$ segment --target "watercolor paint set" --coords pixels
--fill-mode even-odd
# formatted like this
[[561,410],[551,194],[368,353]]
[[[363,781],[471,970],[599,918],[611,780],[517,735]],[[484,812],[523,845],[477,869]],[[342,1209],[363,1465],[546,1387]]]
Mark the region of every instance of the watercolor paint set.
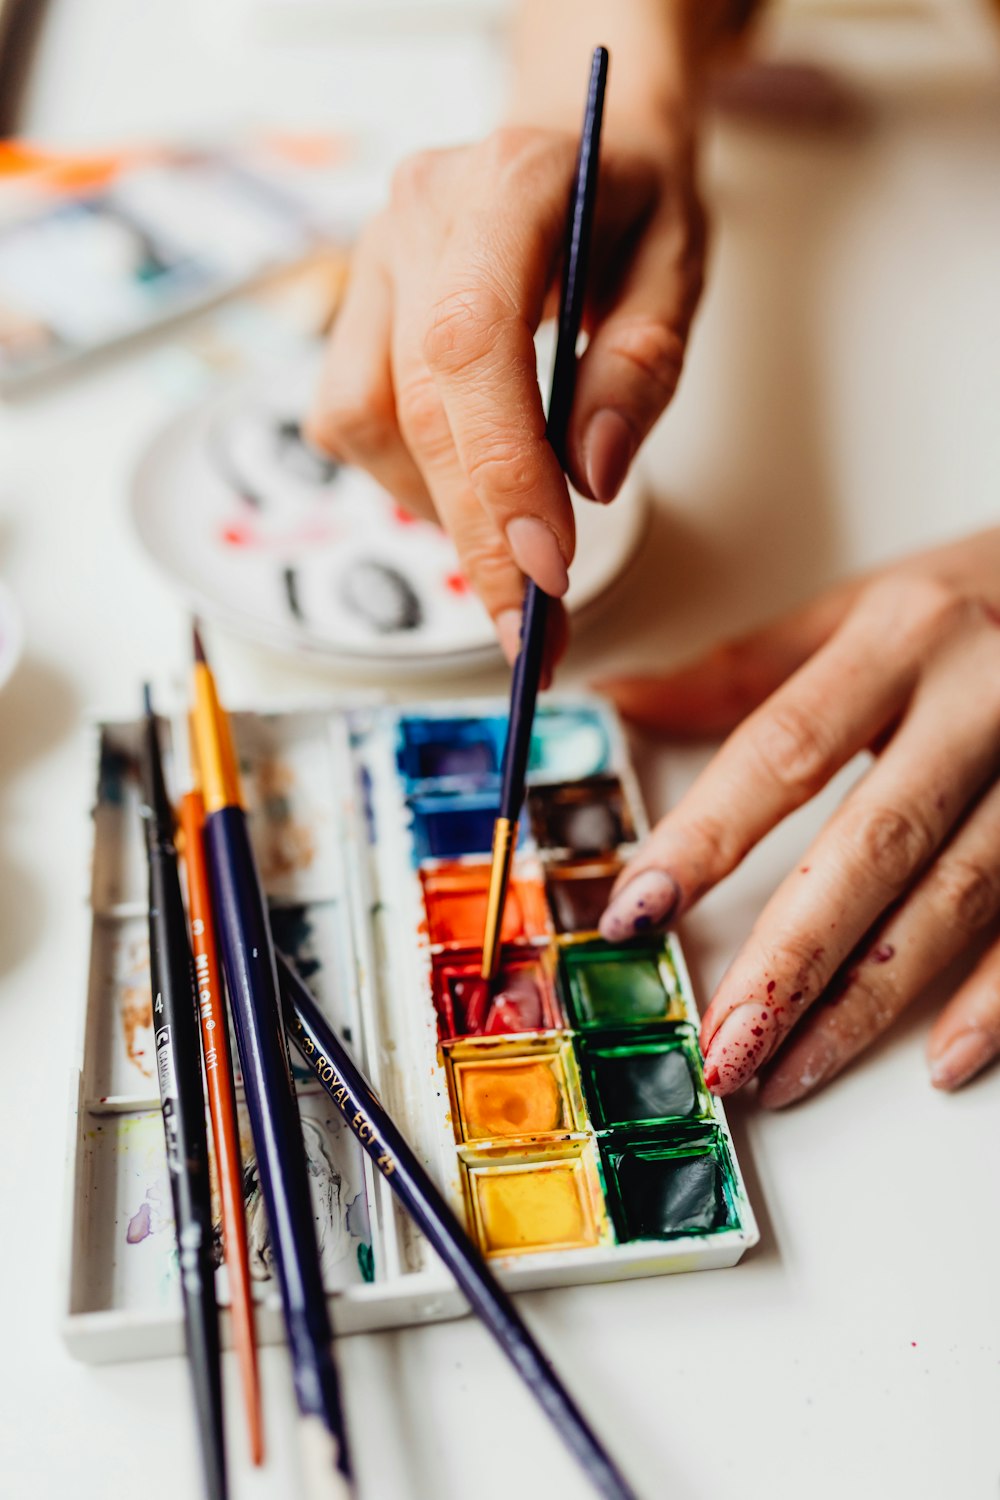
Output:
[[[733,1265],[758,1236],[722,1106],[704,1087],[691,982],[675,935],[655,935],[613,947],[595,929],[616,872],[647,825],[620,725],[611,710],[590,700],[550,698],[539,706],[529,764],[528,790],[502,929],[499,978],[490,986],[478,976],[507,705],[498,701],[395,707],[325,707],[232,715],[252,835],[276,938],[505,1286],[514,1290]],[[156,1080],[139,779],[140,722],[101,722],[97,727],[89,976],[71,1134],[65,1339],[77,1356],[98,1362],[180,1351],[183,1341],[179,1275]],[[425,1238],[403,1214],[333,1102],[291,1052],[325,1282],[334,1328],[344,1333],[459,1316],[467,1305]],[[237,1077],[244,1189],[260,1341],[283,1337],[269,1234]],[[219,1229],[218,1301],[228,1300]]]

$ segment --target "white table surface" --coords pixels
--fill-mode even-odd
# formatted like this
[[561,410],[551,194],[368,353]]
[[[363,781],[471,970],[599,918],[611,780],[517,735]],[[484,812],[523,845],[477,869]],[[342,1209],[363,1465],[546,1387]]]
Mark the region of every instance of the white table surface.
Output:
[[[646,470],[658,502],[648,544],[609,614],[577,640],[561,678],[575,686],[611,669],[666,662],[801,597],[840,572],[995,521],[1000,490],[1000,106],[979,94],[934,105],[898,100],[856,134],[793,137],[728,125],[713,132],[708,167],[717,228],[708,292],[680,395],[649,450]],[[760,1246],[738,1269],[523,1296],[520,1305],[645,1497],[678,1500],[995,1497],[1000,1479],[996,1144],[998,1079],[991,1075],[953,1099],[931,1092],[922,1054],[935,999],[928,999],[870,1057],[816,1101],[779,1117],[736,1102],[732,1124],[763,1232]],[[183,659],[185,611],[129,535],[124,516],[128,471],[145,437],[173,408],[153,360],[136,355],[0,414],[0,572],[18,594],[27,622],[27,656],[0,700],[0,1201],[3,1205],[0,1341],[0,1494],[13,1500],[118,1493],[167,1500],[200,1492],[186,1371],[180,1358],[92,1369],[72,1362],[59,1343],[68,1087],[85,985],[88,766],[81,723],[92,707],[131,709],[143,676],[167,680]],[[342,47],[337,70],[349,83],[330,98],[331,51],[295,43],[271,57],[259,36],[204,23],[193,0],[156,8],[155,23],[121,0],[81,5],[57,3],[28,117],[34,131],[74,141],[255,117],[340,122],[373,109],[357,72],[375,53],[366,39]],[[586,1494],[580,1478],[477,1324],[470,1319],[433,1328],[343,1339],[338,1347],[362,1500],[545,1500]],[[699,994],[707,996],[771,887],[817,827],[833,795],[791,820],[684,925]],[[498,96],[480,41],[467,37],[441,52],[436,41],[399,43],[380,78],[402,78],[401,53],[426,55],[432,85],[414,138],[479,128]],[[298,1493],[286,1352],[267,1348],[262,1357],[270,1464],[258,1474],[247,1468],[235,1365],[227,1358],[230,1451],[236,1500]],[[261,698],[276,690],[327,691],[332,679],[279,666],[213,631],[210,646],[230,697]],[[652,812],[664,810],[708,754],[640,745],[635,747]],[[503,690],[501,672],[473,686]]]

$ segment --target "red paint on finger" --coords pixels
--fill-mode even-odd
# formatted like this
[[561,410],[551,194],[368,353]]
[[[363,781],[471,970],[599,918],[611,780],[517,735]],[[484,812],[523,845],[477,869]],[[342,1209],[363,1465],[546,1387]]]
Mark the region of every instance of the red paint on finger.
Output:
[[871,950],[868,956],[870,962],[877,964],[884,964],[894,957],[896,951],[894,945],[887,943],[883,943],[878,945]]

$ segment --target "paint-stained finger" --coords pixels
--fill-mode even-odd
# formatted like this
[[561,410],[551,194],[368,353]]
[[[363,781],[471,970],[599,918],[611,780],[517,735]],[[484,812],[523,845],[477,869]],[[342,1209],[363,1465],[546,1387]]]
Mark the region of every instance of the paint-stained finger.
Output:
[[306,437],[319,448],[370,473],[405,509],[422,518],[435,519],[434,505],[419,470],[403,440],[397,420],[396,399],[391,367],[391,335],[393,316],[393,291],[379,247],[383,231],[375,226],[359,244],[344,302],[327,344],[323,371],[312,410],[304,428]]
[[830,638],[856,597],[860,584],[845,585],[745,636],[720,643],[703,656],[666,674],[606,679],[595,684],[597,690],[608,695],[626,718],[647,730],[681,739],[710,738],[730,732],[811,657]]
[[[849,959],[820,1002],[802,1021],[763,1072],[759,1100],[768,1109],[790,1105],[833,1079],[888,1028],[935,977],[942,972],[1000,912],[1000,786],[994,784],[909,896]],[[929,1045],[932,1079],[939,1087],[956,1087],[1000,1050],[1000,954],[994,955],[992,978],[983,965],[946,1008],[933,1031]],[[951,1044],[955,1043],[954,1069],[948,1060]]]
[[[941,628],[940,590],[895,584],[875,586],[865,593],[838,631],[780,688],[735,731],[675,809],[661,821],[618,880],[600,929],[607,940],[619,941],[688,907],[732,870],[771,828],[817,793],[835,773],[898,715],[915,686],[925,655]],[[658,891],[652,893],[653,872],[659,872]]]
[[1000,758],[1000,693],[982,686],[1000,678],[1000,634],[970,607],[959,612],[957,634],[946,634],[929,663],[905,720],[890,746],[812,845],[801,868],[786,879],[768,903],[746,945],[723,980],[703,1020],[701,1033],[709,1084],[724,1095],[741,1086],[766,1062],[809,1006],[823,994],[841,964],[886,910],[910,891],[955,826],[995,776]]

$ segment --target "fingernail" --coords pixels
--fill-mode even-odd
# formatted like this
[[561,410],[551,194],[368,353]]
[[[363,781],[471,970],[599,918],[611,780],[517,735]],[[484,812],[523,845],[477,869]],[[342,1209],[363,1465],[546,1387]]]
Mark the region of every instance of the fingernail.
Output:
[[601,917],[599,927],[602,937],[609,942],[622,941],[664,923],[679,902],[679,889],[671,876],[660,870],[648,869],[635,876],[612,901]]
[[615,498],[624,480],[635,451],[634,433],[622,416],[614,410],[606,409],[600,411],[591,419],[584,438],[584,456],[587,480],[594,498],[604,504]]
[[996,1054],[996,1046],[992,1037],[981,1030],[973,1029],[962,1033],[953,1040],[940,1055],[931,1062],[930,1074],[933,1087],[947,1090],[956,1088],[968,1081],[986,1065]]
[[519,568],[547,593],[559,598],[567,591],[569,580],[567,567],[554,532],[543,520],[531,516],[521,516],[513,519],[506,527],[506,535],[512,554]]
[[512,608],[503,611],[495,617],[494,625],[502,652],[512,667],[519,653],[522,618],[521,610]]
[[704,1071],[707,1084],[717,1094],[726,1095],[735,1091],[750,1079],[769,1054],[771,1036],[760,1021],[759,1008],[756,1003],[745,1003],[740,1005],[721,1022],[705,1052]]

